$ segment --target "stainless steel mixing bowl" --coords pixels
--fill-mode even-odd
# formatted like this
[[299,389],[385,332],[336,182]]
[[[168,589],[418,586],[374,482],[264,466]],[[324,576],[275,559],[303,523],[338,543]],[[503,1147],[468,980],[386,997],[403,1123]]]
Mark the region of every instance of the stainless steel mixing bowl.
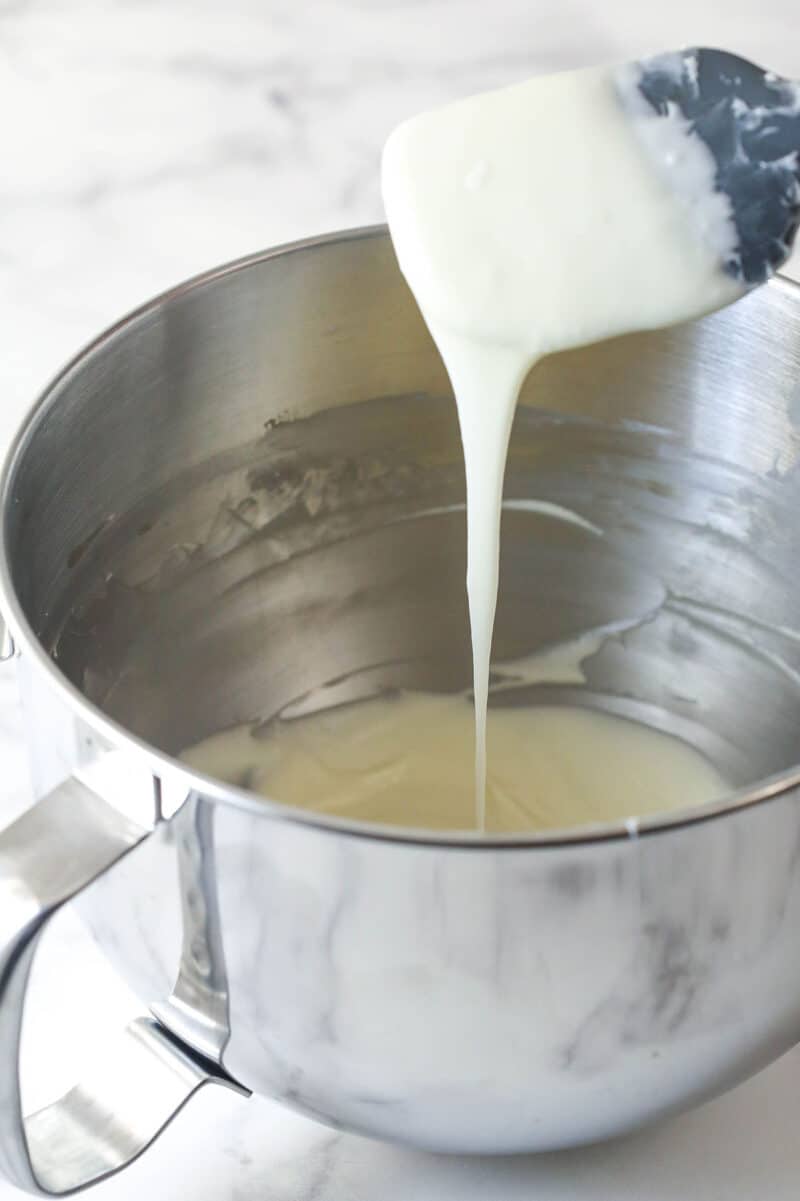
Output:
[[[0,838],[0,1168],[30,1191],[64,1193],[118,1169],[140,1151],[196,1088],[211,1080],[266,1094],[344,1128],[438,1150],[507,1152],[559,1147],[615,1135],[730,1087],[800,1038],[800,540],[800,291],[780,279],[704,322],[554,357],[535,369],[514,426],[505,495],[569,507],[602,529],[602,535],[513,505],[505,514],[495,660],[510,659],[589,628],[617,624],[585,665],[585,686],[548,684],[498,696],[498,703],[570,701],[637,717],[695,743],[731,779],[731,797],[701,810],[561,834],[482,840],[366,827],[294,811],[190,772],[174,758],[180,748],[232,723],[266,721],[301,696],[308,707],[391,687],[464,688],[470,673],[464,578],[463,468],[456,418],[442,367],[381,230],[364,230],[267,253],[201,277],[156,300],[101,337],[61,374],[24,423],[2,482],[1,606],[18,653],[39,803]],[[149,1009],[90,1080],[48,1109],[23,1121],[16,1068],[26,973],[47,917],[77,892],[97,940]]]

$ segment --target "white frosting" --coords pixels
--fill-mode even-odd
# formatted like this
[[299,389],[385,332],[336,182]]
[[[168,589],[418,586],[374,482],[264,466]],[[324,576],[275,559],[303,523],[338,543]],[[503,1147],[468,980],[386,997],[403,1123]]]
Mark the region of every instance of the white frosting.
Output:
[[[703,192],[704,175],[696,155],[689,153],[681,176],[692,183],[679,197],[668,186],[620,100],[613,68],[559,74],[464,100],[405,122],[388,138],[383,157],[383,198],[398,259],[446,363],[456,397],[465,456],[468,512],[468,588],[473,646],[476,731],[476,818],[479,829],[485,818],[485,724],[491,643],[497,592],[501,495],[507,446],[519,389],[532,365],[544,354],[628,332],[685,321],[737,299],[743,289],[720,268],[718,239],[697,236],[697,221],[704,229],[715,202]],[[686,212],[700,196],[705,216],[689,219]]]
[[[391,825],[443,830],[475,829],[476,818],[471,786],[474,714],[465,696],[406,693],[338,707],[292,720],[277,720],[257,737],[247,725],[218,734],[184,753],[183,757],[197,769],[234,783],[246,778],[247,787],[270,798],[318,812]],[[638,723],[581,708],[547,706],[493,707],[488,714],[488,760],[485,829],[497,834],[567,827],[665,811],[723,796],[726,783],[706,759],[685,743]],[[538,664],[543,678],[582,679],[574,656],[559,664],[556,647]],[[526,665],[528,675],[535,675],[533,662]],[[592,648],[575,646],[585,656]]]
[[587,630],[569,641],[545,647],[523,658],[510,662],[504,662],[492,668],[491,693],[541,683],[580,684],[587,683],[583,667],[584,662],[600,651],[609,638],[636,628],[651,618],[651,614],[625,619]]
[[[600,537],[603,531],[596,525],[574,511],[556,503],[529,498],[503,499],[502,509],[508,511],[526,512],[549,517],[575,525]],[[465,511],[465,504],[456,503],[414,511],[402,520],[416,520],[423,517],[436,516],[448,513]]]

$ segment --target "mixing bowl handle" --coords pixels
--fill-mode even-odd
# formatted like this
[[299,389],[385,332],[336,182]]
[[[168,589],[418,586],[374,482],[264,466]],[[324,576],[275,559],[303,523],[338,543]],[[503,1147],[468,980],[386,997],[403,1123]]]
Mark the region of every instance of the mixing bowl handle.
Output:
[[217,1065],[180,1042],[150,1015],[137,1018],[125,1030],[93,1074],[53,1104],[27,1117],[22,1114],[19,1074],[20,1035],[26,987],[35,950],[51,916],[150,835],[158,819],[142,822],[125,817],[83,782],[73,777],[52,791],[0,835],[0,1175],[37,1196],[63,1195],[93,1184],[123,1168],[145,1150],[195,1092],[207,1083],[222,1084],[248,1094]]

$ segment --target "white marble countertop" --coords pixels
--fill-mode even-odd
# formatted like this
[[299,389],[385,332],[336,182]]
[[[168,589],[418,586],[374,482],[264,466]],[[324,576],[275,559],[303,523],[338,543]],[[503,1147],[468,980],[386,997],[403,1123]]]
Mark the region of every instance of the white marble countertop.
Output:
[[[664,6],[625,0],[382,0],[70,0],[0,0],[0,108],[4,116],[0,195],[0,444],[5,442],[32,397],[65,358],[107,323],[158,290],[213,264],[295,237],[381,219],[377,168],[381,143],[395,121],[426,105],[532,74],[682,44],[714,44],[736,48],[782,72],[800,77],[796,1],[675,0]],[[800,1188],[800,1054],[798,1049],[748,1084],[709,1106],[619,1144],[534,1158],[464,1160],[414,1153],[331,1132],[266,1102],[213,1092],[200,1096],[150,1152],[123,1175],[98,1188],[97,1198],[214,1201],[407,1201],[536,1198],[540,1201],[683,1201],[789,1201]],[[69,914],[36,968],[24,1056],[30,1100],[39,1104],[67,1085],[79,1064],[125,1017],[134,1003]],[[0,733],[5,779],[0,824],[28,803],[22,723],[11,672],[0,671]],[[0,1201],[19,1195],[0,1183]]]

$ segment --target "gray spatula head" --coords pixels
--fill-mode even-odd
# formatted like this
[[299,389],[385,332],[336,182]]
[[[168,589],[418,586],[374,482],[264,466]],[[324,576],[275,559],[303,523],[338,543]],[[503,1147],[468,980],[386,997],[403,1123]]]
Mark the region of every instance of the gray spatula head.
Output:
[[747,285],[761,284],[788,258],[800,221],[800,86],[735,55],[714,49],[693,48],[648,58],[633,64],[633,80],[640,102],[636,118],[673,123],[688,137],[698,137],[713,157],[715,167],[714,188],[728,198],[735,233],[723,258],[724,270]]

